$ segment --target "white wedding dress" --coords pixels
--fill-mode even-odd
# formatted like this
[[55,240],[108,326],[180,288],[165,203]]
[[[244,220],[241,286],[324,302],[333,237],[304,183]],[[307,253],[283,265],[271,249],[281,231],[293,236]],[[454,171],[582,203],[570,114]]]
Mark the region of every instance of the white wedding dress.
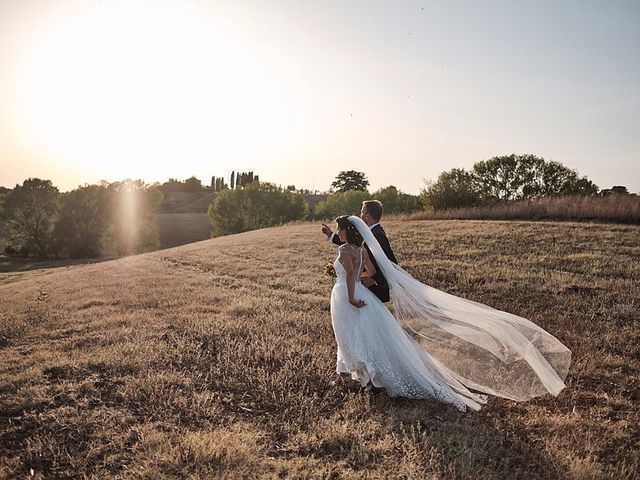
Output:
[[556,396],[565,386],[564,381],[569,369],[571,353],[559,340],[529,320],[485,305],[448,294],[420,282],[388,259],[365,223],[358,217],[350,216],[349,221],[356,227],[374,256],[381,271],[389,283],[392,311],[358,280],[363,267],[362,255],[356,266],[355,299],[367,303],[362,309],[352,306],[348,299],[346,270],[338,258],[334,263],[337,278],[331,294],[331,318],[338,347],[337,358],[337,372],[350,374],[364,386],[370,381],[374,386],[384,388],[390,396],[401,396],[411,398],[434,398],[453,405],[463,411],[468,407],[478,411],[489,394],[518,401],[524,401],[548,393]]
[[399,396],[418,399],[427,398],[434,398],[453,405],[464,412],[467,406],[477,410],[480,404],[486,402],[486,396],[472,393],[454,379],[452,384],[440,373],[443,368],[414,340],[399,326],[389,309],[367,288],[359,280],[363,264],[362,257],[365,251],[360,247],[361,257],[356,267],[357,272],[354,295],[355,300],[364,300],[365,306],[358,309],[349,303],[346,270],[339,259],[335,259],[334,266],[337,277],[331,296],[331,314],[333,327],[338,347],[336,369],[338,373],[348,373],[364,387],[370,382],[376,387],[384,388],[389,396]]

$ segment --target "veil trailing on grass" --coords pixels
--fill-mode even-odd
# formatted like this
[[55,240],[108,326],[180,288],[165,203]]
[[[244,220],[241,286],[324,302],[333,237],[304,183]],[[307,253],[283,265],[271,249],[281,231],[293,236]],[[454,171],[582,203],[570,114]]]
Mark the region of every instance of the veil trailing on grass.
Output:
[[365,223],[357,216],[350,216],[349,220],[357,229],[372,252],[381,271],[389,283],[394,317],[399,323],[443,369],[443,375],[451,377],[470,389],[518,401],[523,401],[548,393],[556,395],[565,387],[564,382],[569,368],[571,353],[559,340],[532,322],[524,318],[446,293],[419,282],[403,269],[388,260],[380,245]]

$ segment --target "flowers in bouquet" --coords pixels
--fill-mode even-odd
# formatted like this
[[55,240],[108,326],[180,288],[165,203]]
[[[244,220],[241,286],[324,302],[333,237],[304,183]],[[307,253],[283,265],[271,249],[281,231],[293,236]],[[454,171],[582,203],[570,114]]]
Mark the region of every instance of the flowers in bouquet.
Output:
[[325,267],[324,273],[325,277],[330,278],[335,278],[336,276],[336,272],[333,263],[334,262],[328,261]]

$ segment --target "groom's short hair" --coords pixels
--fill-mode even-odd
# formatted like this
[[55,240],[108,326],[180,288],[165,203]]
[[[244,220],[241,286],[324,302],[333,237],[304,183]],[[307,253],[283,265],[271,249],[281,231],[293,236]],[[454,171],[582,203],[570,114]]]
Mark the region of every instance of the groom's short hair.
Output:
[[368,200],[363,202],[363,207],[366,212],[372,217],[375,222],[379,222],[382,216],[383,210],[383,204],[378,200]]

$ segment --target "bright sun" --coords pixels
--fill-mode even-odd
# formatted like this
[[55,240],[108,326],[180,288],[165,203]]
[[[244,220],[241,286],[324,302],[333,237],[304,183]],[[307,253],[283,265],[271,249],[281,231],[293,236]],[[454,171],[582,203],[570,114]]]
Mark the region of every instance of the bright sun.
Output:
[[37,46],[31,46],[30,59],[20,83],[24,124],[38,144],[75,165],[106,177],[148,177],[151,169],[157,178],[177,172],[176,165],[185,159],[213,164],[217,159],[248,154],[271,140],[287,122],[286,111],[268,60],[248,43],[222,27],[211,17],[204,17],[186,6],[152,8],[130,5],[108,6],[101,4],[81,13],[63,13],[40,35]]

